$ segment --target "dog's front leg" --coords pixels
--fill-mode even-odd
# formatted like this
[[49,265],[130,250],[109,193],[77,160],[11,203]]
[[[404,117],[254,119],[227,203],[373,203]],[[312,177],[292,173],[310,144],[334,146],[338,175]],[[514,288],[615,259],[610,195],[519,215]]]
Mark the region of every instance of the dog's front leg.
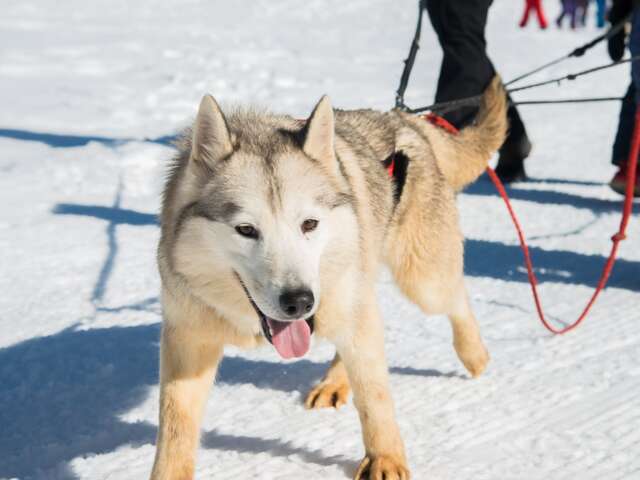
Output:
[[194,473],[195,456],[199,440],[201,416],[210,387],[223,351],[223,346],[211,339],[211,331],[204,335],[184,327],[165,326],[162,333],[160,371],[160,408],[156,455],[150,480],[192,480]]
[[345,366],[353,392],[354,402],[359,414],[365,448],[365,457],[359,467],[355,476],[356,480],[375,480],[383,478],[390,480],[408,480],[410,476],[405,457],[404,447],[395,418],[394,407],[388,384],[388,372],[384,352],[383,329],[373,294],[356,319],[350,335],[345,336],[336,341],[336,346]]

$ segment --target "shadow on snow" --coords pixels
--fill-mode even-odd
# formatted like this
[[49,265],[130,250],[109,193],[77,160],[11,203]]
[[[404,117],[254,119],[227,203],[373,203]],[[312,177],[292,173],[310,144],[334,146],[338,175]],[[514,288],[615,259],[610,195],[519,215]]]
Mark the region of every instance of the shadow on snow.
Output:
[[[599,213],[618,212],[622,211],[623,198],[616,200],[603,199],[585,196],[554,190],[548,190],[525,188],[519,188],[518,184],[504,186],[511,200],[520,200],[529,201],[541,204],[564,205],[569,205],[575,208],[587,209]],[[499,196],[498,192],[485,173],[481,178],[467,187],[463,192],[468,195],[491,196]],[[538,183],[580,185],[584,186],[601,185],[594,182],[539,178],[541,179],[532,179],[527,185],[534,185]]]
[[2,430],[0,437],[0,477],[75,479],[67,464],[72,459],[83,454],[108,452],[124,444],[139,444],[153,442],[156,427],[145,423],[125,423],[117,417],[141,403],[147,395],[148,387],[157,384],[158,342],[159,326],[155,325],[80,331],[72,327],[54,335],[32,339],[0,350],[0,423]]
[[[137,139],[129,138],[118,138],[99,136],[85,136],[75,135],[57,134],[15,129],[0,129],[0,137],[26,141],[33,141],[43,143],[54,148],[66,148],[84,146],[91,142],[96,142],[109,147],[115,147]],[[177,135],[168,135],[150,139],[140,139],[142,141],[169,146],[177,139]]]
[[[603,255],[593,255],[561,250],[548,250],[533,246],[529,247],[538,280],[541,284],[546,281],[595,287],[606,259]],[[518,282],[528,282],[524,267],[522,252],[518,245],[507,245],[500,242],[468,239],[465,242],[465,274],[470,276],[485,277]],[[113,227],[118,224],[124,224],[142,226],[157,225],[157,215],[119,208],[119,194],[117,194],[113,207],[72,204],[57,204],[53,210],[53,214],[87,216],[108,221],[107,234],[113,239]],[[637,273],[640,269],[640,262],[622,259],[618,259],[607,286],[639,291],[640,285],[637,279]],[[100,277],[96,290],[96,295],[101,293],[104,287],[103,275]],[[110,240],[111,252],[117,251],[115,243]],[[546,192],[532,192],[540,195]]]
[[108,251],[93,289],[91,300],[96,306],[102,301],[106,291],[109,279],[114,266],[119,248],[117,237],[117,226],[122,224],[139,226],[158,225],[158,218],[154,215],[121,208],[122,182],[119,181],[112,207],[61,203],[55,206],[52,211],[56,215],[87,216],[107,221],[106,232],[107,237]]
[[[528,246],[537,278],[540,284],[548,281],[566,284],[582,285],[595,288],[597,284],[607,258],[601,255],[591,255],[561,250],[549,250]],[[502,280],[528,283],[523,254],[519,245],[507,245],[497,242],[478,240],[465,240],[465,276],[488,277]],[[618,258],[606,286],[636,291],[640,291],[640,282],[637,277],[640,270],[640,262],[626,260]]]
[[[145,422],[127,423],[119,417],[144,401],[150,388],[157,384],[159,325],[83,330],[70,328],[54,335],[29,340],[0,350],[0,423],[2,430],[0,437],[0,477],[75,479],[68,461],[85,454],[109,452],[122,445],[153,443],[156,426]],[[304,393],[314,379],[322,376],[327,365],[306,360],[274,367],[274,363],[228,356],[221,365],[217,382],[231,384],[251,383],[260,387],[286,391],[298,390]],[[106,221],[110,250],[94,290],[93,301],[101,300],[117,251],[115,227],[120,224],[142,226],[157,225],[156,215],[120,208],[120,187],[111,206],[59,204],[52,210],[55,214],[93,217]],[[605,259],[599,255],[588,255],[567,251],[545,250],[533,246],[531,250],[539,280],[594,286]],[[518,246],[478,240],[466,240],[466,274],[523,282],[528,281],[522,270],[522,255]],[[270,452],[277,456],[299,455],[307,461],[324,465],[336,463],[352,468],[344,458],[324,457],[321,452],[309,450],[276,440],[224,435],[214,431],[204,434],[204,448],[248,452]],[[637,273],[640,269],[640,262],[619,260],[610,279],[610,286],[638,290]],[[573,196],[563,193],[522,190],[513,197],[548,203],[575,203]],[[68,142],[101,141],[91,137],[63,137],[46,134],[28,134],[38,136],[32,139],[64,146],[62,138]],[[432,370],[392,367],[391,373],[430,377],[451,375]],[[586,208],[606,211],[619,208],[619,202],[580,198]],[[146,308],[158,302],[154,296],[139,304],[120,307],[114,310]],[[474,187],[467,193],[489,195],[487,185]],[[0,136],[17,136],[16,131],[0,130]]]
[[113,207],[94,205],[85,205],[62,203],[56,205],[52,211],[54,214],[61,215],[86,216],[108,221],[109,223],[141,226],[158,225],[158,218],[155,214],[139,212],[134,210],[120,208],[118,198]]
[[[123,445],[149,444],[155,442],[156,426],[146,422],[128,423],[119,418],[148,398],[149,388],[158,385],[159,324],[150,325],[82,330],[72,327],[53,335],[28,340],[0,350],[0,423],[2,430],[0,437],[0,478],[52,478],[67,480],[76,479],[68,464],[74,458],[89,454],[110,452]],[[329,364],[303,360],[286,364],[227,356],[221,364],[216,382],[220,384],[252,384],[262,388],[288,392],[298,391],[304,394],[325,371]],[[270,439],[225,435],[212,431],[204,435],[203,448],[255,453],[268,452],[277,456],[299,455],[307,461],[323,465],[340,464],[347,468],[356,467],[343,457],[325,457],[322,453]],[[436,370],[392,367],[390,373],[428,377],[454,376],[456,373],[442,373]],[[149,458],[149,469],[153,459]]]

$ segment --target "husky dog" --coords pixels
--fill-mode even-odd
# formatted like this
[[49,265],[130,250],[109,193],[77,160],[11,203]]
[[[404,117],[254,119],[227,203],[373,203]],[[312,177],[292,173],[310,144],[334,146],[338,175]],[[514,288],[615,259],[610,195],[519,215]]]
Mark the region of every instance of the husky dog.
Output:
[[[497,77],[485,92],[476,123],[454,136],[416,116],[399,112],[334,111],[325,95],[306,121],[245,110],[224,114],[211,96],[203,97],[193,128],[189,131],[171,168],[164,193],[158,261],[162,280],[163,323],[160,368],[160,414],[156,456],[151,478],[155,480],[183,480],[192,478],[204,404],[226,344],[249,348],[269,341],[283,358],[301,357],[309,350],[312,332],[334,342],[337,353],[323,380],[307,395],[307,408],[338,407],[346,402],[350,389],[360,417],[366,454],[355,475],[356,479],[409,479],[403,443],[395,419],[383,346],[383,329],[373,289],[380,263],[387,263],[401,290],[427,314],[448,314],[452,325],[455,351],[472,376],[481,374],[489,360],[463,284],[463,245],[455,202],[456,192],[479,176],[504,139],[506,130],[506,96]],[[401,175],[390,176],[385,165],[390,161],[405,165]]]

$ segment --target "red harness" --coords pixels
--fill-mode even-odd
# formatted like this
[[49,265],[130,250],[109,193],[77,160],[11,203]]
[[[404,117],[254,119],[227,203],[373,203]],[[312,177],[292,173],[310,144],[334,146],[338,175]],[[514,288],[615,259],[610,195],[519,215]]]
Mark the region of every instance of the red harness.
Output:
[[[422,118],[428,121],[434,125],[443,129],[452,134],[456,134],[459,132],[457,128],[445,119],[444,118],[432,113],[428,113],[420,116]],[[395,158],[392,158],[390,163],[387,168],[388,173],[391,177],[395,177],[395,169],[396,165]]]

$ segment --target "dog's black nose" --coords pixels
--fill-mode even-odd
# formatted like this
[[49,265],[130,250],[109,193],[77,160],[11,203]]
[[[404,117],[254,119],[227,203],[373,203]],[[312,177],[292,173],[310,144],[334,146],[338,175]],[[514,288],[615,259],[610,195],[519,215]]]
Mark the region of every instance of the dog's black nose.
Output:
[[314,305],[314,295],[310,290],[304,289],[297,289],[295,290],[287,290],[282,293],[279,298],[280,307],[287,317],[292,318],[299,318],[310,312]]

